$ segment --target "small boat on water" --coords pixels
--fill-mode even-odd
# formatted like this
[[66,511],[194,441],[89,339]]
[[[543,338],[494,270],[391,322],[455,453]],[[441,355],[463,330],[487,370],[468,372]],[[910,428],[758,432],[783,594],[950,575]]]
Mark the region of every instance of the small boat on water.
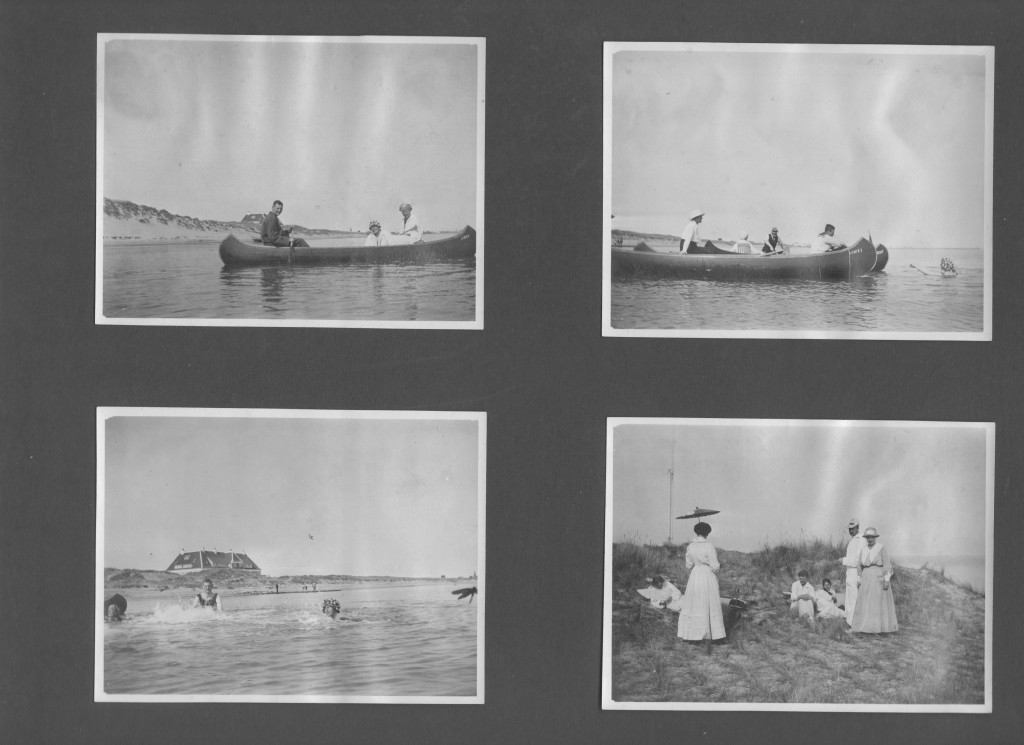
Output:
[[301,247],[290,248],[244,242],[231,234],[220,243],[219,250],[221,259],[226,266],[288,264],[347,264],[351,263],[376,264],[444,262],[474,258],[476,253],[476,231],[469,225],[457,234],[446,238],[404,245],[377,246]]
[[883,245],[875,246],[869,239],[861,238],[851,246],[830,252],[807,254],[741,254],[720,249],[710,241],[686,254],[656,252],[641,241],[632,249],[612,248],[611,263],[613,277],[658,277],[688,279],[748,280],[779,279],[847,280],[881,270],[888,261],[888,251]]

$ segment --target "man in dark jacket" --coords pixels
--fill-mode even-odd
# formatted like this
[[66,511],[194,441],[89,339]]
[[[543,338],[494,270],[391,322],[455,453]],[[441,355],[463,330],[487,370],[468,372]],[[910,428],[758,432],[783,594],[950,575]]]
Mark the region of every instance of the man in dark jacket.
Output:
[[283,227],[278,217],[283,210],[283,202],[276,199],[273,203],[271,212],[267,214],[263,221],[261,229],[261,239],[263,244],[287,247],[308,247],[308,243],[302,239],[294,239],[290,237],[291,229]]

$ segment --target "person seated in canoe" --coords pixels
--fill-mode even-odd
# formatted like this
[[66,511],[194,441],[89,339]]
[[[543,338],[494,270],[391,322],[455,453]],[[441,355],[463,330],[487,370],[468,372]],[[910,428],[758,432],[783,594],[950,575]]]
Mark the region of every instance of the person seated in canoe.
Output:
[[752,250],[752,246],[749,240],[749,233],[743,232],[740,239],[734,244],[734,252],[741,254],[750,254]]
[[638,590],[638,593],[649,600],[651,605],[660,609],[667,608],[676,612],[680,611],[683,595],[681,591],[661,575],[657,574],[650,578],[646,578],[649,586]]
[[412,212],[412,205],[409,203],[403,203],[399,205],[399,210],[403,217],[403,223],[402,228],[399,232],[391,234],[390,239],[392,245],[407,245],[421,242],[423,230],[419,220]]
[[824,231],[814,238],[811,245],[811,252],[827,252],[846,248],[846,244],[834,238],[835,228],[832,224],[826,224]]
[[826,576],[822,581],[822,587],[814,593],[814,602],[818,614],[818,618],[836,618],[845,619],[845,612],[838,606],[836,597],[832,592],[830,579]]
[[382,231],[380,222],[374,219],[369,222],[369,232],[364,243],[365,246],[377,247],[390,245],[391,241],[391,235],[386,231]]
[[283,210],[283,202],[275,200],[272,206],[272,210],[264,218],[261,229],[261,239],[263,244],[284,247],[308,247],[308,243],[304,239],[291,238],[291,228],[285,228],[279,220],[279,216]]
[[779,236],[777,227],[772,227],[766,239],[762,248],[762,253],[767,254],[788,254],[789,252],[782,242]]
[[203,591],[195,596],[193,603],[193,608],[208,608],[214,611],[223,611],[222,605],[218,594],[213,592],[213,581],[208,578],[203,581]]
[[680,253],[687,253],[691,244],[695,245],[699,245],[700,240],[699,235],[699,227],[705,213],[704,210],[698,208],[691,212],[688,222],[684,228],[680,242]]
[[119,622],[123,620],[127,607],[127,602],[125,598],[116,592],[113,596],[103,601],[104,617],[105,622]]

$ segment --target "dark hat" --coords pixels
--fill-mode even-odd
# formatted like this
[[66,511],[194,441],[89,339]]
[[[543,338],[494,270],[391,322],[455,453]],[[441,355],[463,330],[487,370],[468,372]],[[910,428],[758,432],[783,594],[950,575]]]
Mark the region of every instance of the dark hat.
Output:
[[826,224],[824,231],[825,232],[829,231],[830,230],[835,230],[835,226],[834,226],[830,224]]

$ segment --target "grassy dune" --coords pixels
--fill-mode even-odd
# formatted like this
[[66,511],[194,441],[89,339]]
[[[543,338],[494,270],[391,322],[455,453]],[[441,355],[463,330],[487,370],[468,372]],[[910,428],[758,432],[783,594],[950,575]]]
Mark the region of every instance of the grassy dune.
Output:
[[748,608],[726,619],[727,640],[713,644],[684,642],[676,637],[677,613],[655,609],[635,591],[654,573],[663,574],[682,590],[686,590],[685,546],[653,546],[630,542],[613,545],[612,648],[612,697],[615,701],[676,702],[866,704],[984,704],[984,596],[927,569],[898,568],[893,586],[900,631],[890,635],[850,634],[843,619],[812,622],[792,617],[782,592],[788,592],[799,568],[808,569],[816,589],[825,575],[839,588],[846,573],[837,561],[844,555],[844,544],[812,539],[769,547],[753,554],[719,550],[721,595],[746,600]]

